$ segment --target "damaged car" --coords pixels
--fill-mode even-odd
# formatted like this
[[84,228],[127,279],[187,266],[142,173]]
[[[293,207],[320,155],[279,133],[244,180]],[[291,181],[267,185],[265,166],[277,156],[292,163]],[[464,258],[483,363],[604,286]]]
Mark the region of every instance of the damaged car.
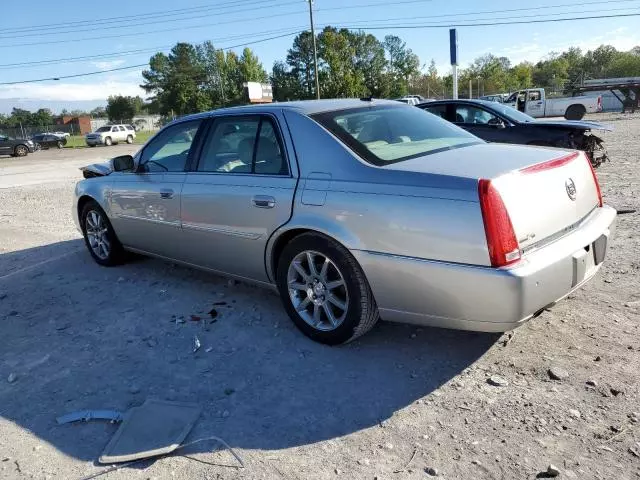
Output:
[[447,100],[431,102],[418,105],[418,107],[453,123],[486,141],[492,142],[575,149],[584,151],[595,168],[609,159],[601,138],[591,132],[596,131],[611,131],[609,127],[596,122],[585,121],[549,120],[538,120],[509,106],[495,102],[467,99],[469,100]]
[[333,345],[348,342],[368,332],[379,319],[422,325],[490,332],[510,331],[536,316],[590,280],[602,266],[615,228],[616,211],[603,203],[598,180],[584,152],[488,143],[456,126],[422,110],[399,102],[366,99],[309,101],[236,107],[182,117],[160,131],[134,156],[124,155],[83,170],[85,178],[76,185],[72,214],[92,258],[102,266],[115,266],[127,260],[126,252],[150,255],[276,289],[292,322],[312,340]]

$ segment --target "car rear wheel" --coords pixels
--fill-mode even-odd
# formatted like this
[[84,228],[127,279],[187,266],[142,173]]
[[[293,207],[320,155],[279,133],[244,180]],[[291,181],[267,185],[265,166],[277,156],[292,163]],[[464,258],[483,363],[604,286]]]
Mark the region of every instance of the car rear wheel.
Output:
[[39,151],[42,150],[42,145],[38,143],[35,143],[34,148],[35,151]]
[[120,264],[124,261],[125,253],[123,248],[118,239],[112,226],[102,208],[94,201],[89,201],[83,208],[80,217],[80,221],[86,246],[94,260],[99,264],[103,266],[112,266]]
[[106,137],[104,142],[106,146],[111,146],[113,142],[112,141],[111,137]]
[[64,143],[62,141],[58,141],[57,143],[57,147],[58,149],[62,149],[64,147]]
[[128,135],[126,141],[128,144],[132,144],[134,140],[132,135]]
[[323,344],[334,345],[346,343],[368,332],[375,324],[379,317],[376,303],[364,274],[354,258],[345,248],[325,236],[309,233],[294,238],[285,248],[279,260],[277,270],[277,282],[282,301],[290,317],[299,329],[310,338]]
[[582,105],[572,105],[567,108],[565,115],[565,119],[570,120],[581,120],[586,113],[586,108]]
[[15,147],[14,151],[14,155],[17,157],[23,157],[27,155],[28,153],[28,149],[26,146],[22,145],[19,145]]

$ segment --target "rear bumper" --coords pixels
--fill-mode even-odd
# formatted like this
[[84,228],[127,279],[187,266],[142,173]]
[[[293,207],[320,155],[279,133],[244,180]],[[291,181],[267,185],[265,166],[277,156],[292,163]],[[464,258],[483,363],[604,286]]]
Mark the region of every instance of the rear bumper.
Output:
[[596,265],[593,244],[602,236],[607,237],[606,250],[615,231],[615,210],[606,206],[597,209],[573,232],[535,251],[529,252],[514,268],[502,269],[449,263],[361,251],[352,251],[364,270],[379,308],[381,317],[385,320],[475,331],[498,332],[514,329],[543,309],[562,299],[592,278],[603,264]]

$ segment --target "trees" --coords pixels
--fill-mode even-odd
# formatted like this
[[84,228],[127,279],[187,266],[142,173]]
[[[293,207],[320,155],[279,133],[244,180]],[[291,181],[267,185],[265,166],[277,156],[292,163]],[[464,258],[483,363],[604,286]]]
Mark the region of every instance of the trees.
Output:
[[180,115],[213,109],[225,105],[242,103],[244,97],[243,83],[249,81],[267,82],[268,77],[258,58],[249,48],[245,48],[240,58],[234,51],[225,52],[215,48],[211,42],[205,42],[201,44],[177,43],[168,55],[161,53],[155,54],[150,61],[150,68],[142,73],[145,83],[140,87],[152,95],[150,108],[163,115]]
[[138,102],[136,101],[136,97],[116,95],[108,98],[106,110],[107,115],[110,121],[122,123],[131,123],[133,118],[138,111]]
[[385,37],[383,44],[385,49],[389,56],[388,80],[389,82],[389,92],[391,96],[402,96],[408,94],[410,80],[414,77],[419,74],[419,68],[420,64],[419,57],[413,53],[411,49],[406,46],[406,43],[396,36],[389,35]]

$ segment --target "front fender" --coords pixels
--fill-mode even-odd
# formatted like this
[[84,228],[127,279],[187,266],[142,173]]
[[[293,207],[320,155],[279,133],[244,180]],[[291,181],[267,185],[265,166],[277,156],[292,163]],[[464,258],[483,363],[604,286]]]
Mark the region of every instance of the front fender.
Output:
[[76,185],[74,194],[74,198],[72,208],[72,216],[79,231],[81,231],[79,217],[81,208],[87,200],[92,200],[97,202],[110,219],[111,215],[109,201],[109,197],[111,190],[112,181],[105,177],[97,177],[79,181]]

